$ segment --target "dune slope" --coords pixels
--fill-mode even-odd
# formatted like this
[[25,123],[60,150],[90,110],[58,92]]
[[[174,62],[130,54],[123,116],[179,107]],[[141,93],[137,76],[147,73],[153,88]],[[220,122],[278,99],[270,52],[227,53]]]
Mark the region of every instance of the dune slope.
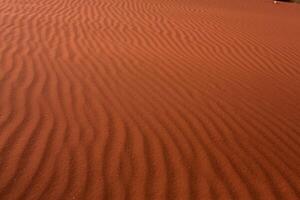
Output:
[[0,199],[7,200],[110,199],[173,199],[300,199],[300,191],[300,6],[260,0],[245,1],[235,0],[172,0],[0,0]]

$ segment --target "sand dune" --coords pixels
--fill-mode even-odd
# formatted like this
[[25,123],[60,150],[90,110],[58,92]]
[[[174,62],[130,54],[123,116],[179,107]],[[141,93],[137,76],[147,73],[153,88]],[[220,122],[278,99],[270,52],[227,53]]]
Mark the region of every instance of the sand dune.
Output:
[[300,7],[294,4],[275,4],[266,0],[205,0],[201,1],[139,0],[1,0],[0,5],[0,199],[7,200],[110,199],[173,199],[288,199],[295,200],[300,198]]

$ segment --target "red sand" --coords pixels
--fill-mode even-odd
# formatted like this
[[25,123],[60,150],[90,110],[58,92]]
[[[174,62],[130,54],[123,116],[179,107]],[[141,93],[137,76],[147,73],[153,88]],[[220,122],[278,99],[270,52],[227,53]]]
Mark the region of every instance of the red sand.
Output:
[[183,1],[155,0],[0,0],[0,200],[85,199],[89,200],[108,199],[172,199],[289,199],[300,199],[300,6],[296,4],[275,4],[270,0],[189,0]]

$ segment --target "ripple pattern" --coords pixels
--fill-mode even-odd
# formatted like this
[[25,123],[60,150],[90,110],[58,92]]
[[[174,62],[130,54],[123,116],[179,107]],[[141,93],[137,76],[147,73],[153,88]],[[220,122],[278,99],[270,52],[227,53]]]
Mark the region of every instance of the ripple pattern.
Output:
[[300,199],[300,22],[300,6],[257,0],[250,1],[226,0],[186,0],[182,1],[166,0],[1,0],[0,5],[0,200],[62,200],[81,199],[94,200],[149,199],[153,200],[224,199]]

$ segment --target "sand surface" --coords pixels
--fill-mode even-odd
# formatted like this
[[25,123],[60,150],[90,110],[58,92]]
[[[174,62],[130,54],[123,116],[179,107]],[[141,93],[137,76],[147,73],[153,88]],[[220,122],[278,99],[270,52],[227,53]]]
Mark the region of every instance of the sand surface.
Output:
[[39,0],[0,0],[0,200],[67,200],[78,199],[95,200],[134,199],[169,200],[208,199],[290,199],[300,199],[300,5],[277,3],[266,0]]

